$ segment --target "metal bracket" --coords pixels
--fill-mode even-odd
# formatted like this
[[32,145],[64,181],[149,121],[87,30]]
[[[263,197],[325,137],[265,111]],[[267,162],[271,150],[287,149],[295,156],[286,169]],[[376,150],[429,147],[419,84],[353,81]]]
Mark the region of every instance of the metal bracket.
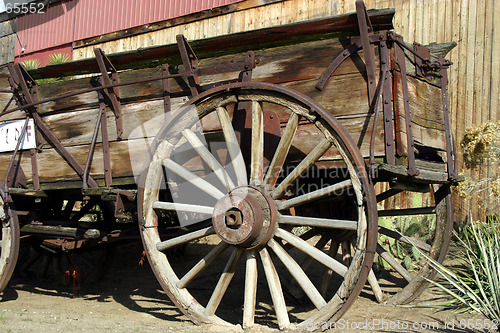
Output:
[[[101,130],[102,145],[103,153],[104,168],[105,178],[105,183],[108,188],[112,185],[111,165],[109,153],[109,140],[107,127],[106,106],[104,102],[104,96],[102,90],[98,90],[99,106],[99,112],[97,120],[90,145],[84,170],[83,179],[83,189],[88,189],[88,179],[92,162],[98,135],[99,129]],[[100,79],[98,84],[101,84]]]
[[[102,81],[104,85],[118,84],[118,73],[116,69],[105,54],[103,50],[97,47],[94,51],[98,65],[102,75]],[[121,109],[120,96],[118,87],[107,88],[107,94],[110,99],[116,119],[117,137],[118,141],[122,139],[123,131],[123,122]],[[111,72],[111,80],[108,73],[108,72]]]
[[134,203],[136,199],[136,194],[132,192],[128,191],[119,191],[116,196],[115,209],[115,213],[114,213],[116,218],[126,218],[130,217],[125,214],[126,202],[129,203]]
[[186,73],[190,74],[187,78],[190,90],[193,97],[199,94],[201,90],[199,84],[199,80],[198,76],[195,72],[198,68],[198,60],[195,54],[184,35],[180,34],[176,36],[176,37],[179,50],[181,57]]
[[[73,169],[82,179],[84,174],[84,169],[43,122],[41,117],[38,112],[38,103],[34,98],[37,98],[37,95],[32,95],[29,86],[31,86],[31,89],[36,89],[37,84],[29,74],[21,65],[12,63],[8,65],[10,72],[10,76],[9,81],[14,92],[14,96],[20,108],[25,110],[29,117],[33,118],[36,128],[43,134],[46,139],[55,149],[61,156]],[[89,185],[93,187],[97,187],[97,183],[93,179],[89,177]],[[24,137],[27,125],[27,121],[21,133],[20,138]],[[19,140],[17,149],[14,151],[11,164],[16,155],[20,145],[20,141]],[[34,184],[35,189],[39,189],[39,184],[35,183]],[[35,103],[37,106],[24,106]],[[37,181],[39,177],[34,177],[33,182]],[[37,171],[37,165],[35,164],[33,166]]]
[[375,56],[374,49],[370,42],[370,36],[373,35],[374,30],[367,13],[366,7],[363,1],[359,0],[356,3],[356,10],[361,40],[363,48],[365,63],[367,73],[368,83],[369,103],[374,100],[376,87],[375,62]]
[[441,85],[442,99],[444,119],[445,124],[446,146],[447,166],[448,178],[452,181],[458,181],[459,177],[457,169],[457,158],[454,141],[453,135],[451,131],[450,124],[448,105],[448,95],[447,91],[448,79],[447,70],[450,64],[450,62],[442,57],[439,57],[439,62],[441,65],[440,73],[441,77]]
[[166,78],[169,74],[169,65],[167,64],[162,64],[162,76],[165,77],[162,81],[163,91],[164,108],[165,120],[166,122],[170,120],[171,116],[171,100],[170,85],[169,80],[170,79]]
[[415,74],[418,76],[423,77],[428,79],[432,79],[432,74],[428,65],[430,58],[430,50],[426,47],[418,43],[414,42],[413,46],[415,57]]

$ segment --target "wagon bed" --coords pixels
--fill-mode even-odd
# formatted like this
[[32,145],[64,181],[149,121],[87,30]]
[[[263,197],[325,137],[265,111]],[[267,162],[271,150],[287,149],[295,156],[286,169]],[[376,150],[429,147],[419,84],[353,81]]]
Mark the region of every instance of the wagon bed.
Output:
[[[315,21],[281,26],[188,43],[181,35],[176,44],[111,55],[97,49],[95,58],[27,71],[15,63],[0,71],[0,121],[21,120],[16,130],[29,133],[36,144],[32,148],[0,153],[0,173],[6,177],[1,193],[5,224],[2,239],[2,290],[12,273],[19,246],[19,225],[27,243],[64,252],[141,236],[153,270],[168,295],[193,321],[226,324],[219,306],[238,267],[245,266],[242,318],[243,327],[251,326],[259,315],[256,307],[257,271],[263,268],[279,328],[291,326],[288,312],[295,313],[286,303],[307,298],[316,310],[310,311],[309,306],[297,306],[298,328],[321,320],[338,319],[368,281],[377,300],[400,304],[411,300],[421,292],[434,272],[414,254],[409,267],[406,258],[412,246],[442,261],[447,250],[452,226],[450,186],[458,180],[447,106],[446,71],[450,63],[444,59],[443,46],[427,47],[407,44],[391,30],[392,10],[366,11],[361,1],[357,3],[357,13]],[[189,272],[175,272],[175,256],[164,255],[165,251],[193,241],[209,246],[208,255],[195,262]],[[206,267],[228,261],[208,300],[190,290]],[[425,235],[421,240],[393,225],[376,221],[378,216],[423,216]],[[380,283],[391,273],[404,280],[383,291]],[[371,269],[375,253],[386,265],[387,272]],[[58,82],[38,85],[35,80],[62,77]],[[393,242],[407,255],[403,261]],[[416,205],[413,196],[416,192],[423,196]],[[127,227],[138,222],[139,230]]]

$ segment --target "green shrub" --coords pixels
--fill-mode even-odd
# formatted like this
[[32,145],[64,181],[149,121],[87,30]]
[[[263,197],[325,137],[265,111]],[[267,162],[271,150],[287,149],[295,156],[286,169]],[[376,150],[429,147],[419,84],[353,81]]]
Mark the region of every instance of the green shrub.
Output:
[[69,55],[60,53],[49,54],[49,60],[47,64],[48,65],[52,65],[64,63],[69,61],[70,59]]
[[422,253],[445,280],[439,282],[429,281],[448,294],[450,298],[443,306],[457,309],[461,311],[474,311],[481,314],[493,322],[497,324],[497,329],[500,322],[500,227],[497,223],[498,218],[492,218],[486,223],[475,222],[469,225],[463,225],[460,233],[454,232],[457,243],[458,252],[454,255],[461,265],[456,268],[450,269],[429,258],[426,254]]
[[32,70],[36,69],[40,67],[40,61],[37,59],[30,59],[28,60],[22,61],[21,64],[26,70]]

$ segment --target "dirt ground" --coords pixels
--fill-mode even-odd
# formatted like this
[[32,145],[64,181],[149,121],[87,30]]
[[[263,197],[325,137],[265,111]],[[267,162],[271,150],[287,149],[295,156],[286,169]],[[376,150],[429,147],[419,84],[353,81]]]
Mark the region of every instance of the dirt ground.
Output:
[[[241,328],[224,328],[213,326],[196,326],[180,313],[163,292],[147,263],[138,266],[142,250],[140,244],[121,245],[109,269],[100,282],[80,287],[77,298],[73,298],[73,288],[49,281],[39,281],[17,276],[13,278],[10,284],[1,297],[0,306],[0,332],[78,332],[82,331],[99,332],[222,332],[241,332]],[[466,313],[458,314],[451,311],[437,312],[433,309],[419,307],[431,304],[438,304],[443,298],[429,290],[408,307],[397,307],[377,304],[366,289],[335,327],[327,323],[329,332],[362,332],[366,331],[387,332],[489,332],[482,327],[489,324],[484,318]],[[272,332],[271,328],[256,326],[245,332]]]

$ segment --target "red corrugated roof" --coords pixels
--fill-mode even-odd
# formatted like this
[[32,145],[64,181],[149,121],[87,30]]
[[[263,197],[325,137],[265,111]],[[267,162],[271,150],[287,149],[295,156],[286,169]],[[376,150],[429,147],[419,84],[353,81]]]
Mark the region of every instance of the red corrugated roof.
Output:
[[[47,6],[45,13],[19,16],[18,21],[18,29],[19,35],[25,49],[24,53],[29,53],[66,44],[75,41],[150,23],[169,19],[241,1],[241,0],[109,0],[68,0],[53,4]],[[16,43],[16,56],[20,53],[21,49],[20,45]]]

